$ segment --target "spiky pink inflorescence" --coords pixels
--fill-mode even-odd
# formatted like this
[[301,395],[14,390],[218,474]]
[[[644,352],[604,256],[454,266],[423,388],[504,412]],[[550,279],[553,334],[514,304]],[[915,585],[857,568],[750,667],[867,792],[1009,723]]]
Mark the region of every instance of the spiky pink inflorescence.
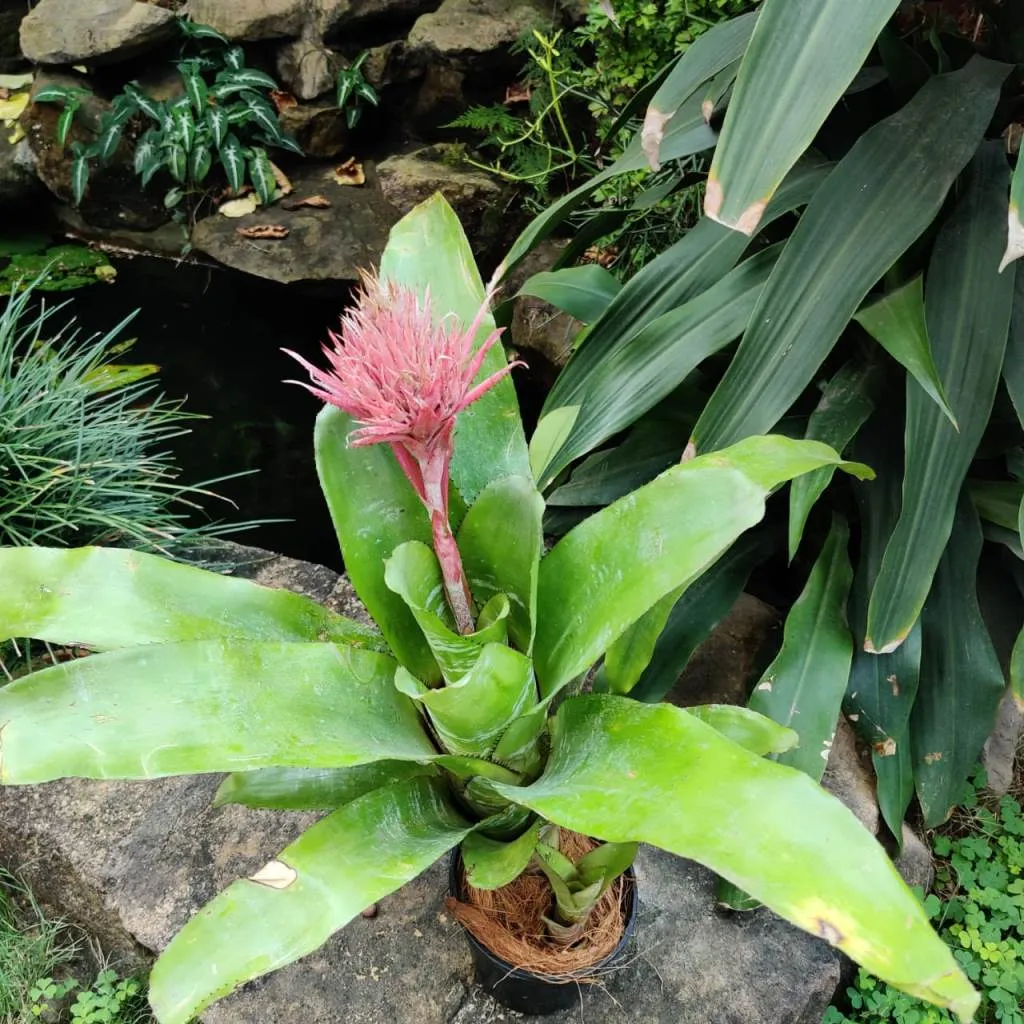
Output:
[[462,632],[473,629],[470,594],[448,518],[448,489],[456,415],[489,390],[517,364],[507,365],[477,385],[474,381],[490,348],[499,340],[501,330],[492,331],[476,351],[472,342],[489,308],[489,294],[471,324],[463,330],[450,316],[434,322],[429,293],[421,300],[412,290],[364,273],[363,286],[356,305],[342,316],[340,335],[329,332],[331,344],[322,346],[331,368],[322,371],[296,353],[285,350],[309,372],[312,384],[295,381],[319,398],[345,411],[361,424],[350,436],[350,445],[388,444],[430,515],[435,550],[441,566],[450,605]]

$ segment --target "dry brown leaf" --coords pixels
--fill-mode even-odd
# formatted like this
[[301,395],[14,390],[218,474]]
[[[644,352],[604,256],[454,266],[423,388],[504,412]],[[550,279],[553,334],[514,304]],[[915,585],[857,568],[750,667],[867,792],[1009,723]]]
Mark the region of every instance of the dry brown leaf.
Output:
[[366,182],[363,166],[352,157],[345,161],[334,169],[332,176],[334,181],[339,185],[352,186],[359,186]]
[[279,191],[282,196],[288,196],[294,189],[292,183],[276,164],[270,161],[270,166],[276,182]]
[[529,102],[532,95],[532,90],[529,84],[519,83],[514,83],[507,87],[504,102],[505,105],[513,105],[517,103]]
[[290,230],[282,225],[256,225],[249,227],[236,229],[237,233],[241,236],[248,239],[271,240],[279,240],[288,237]]
[[291,108],[298,106],[298,101],[295,96],[286,91],[276,90],[270,91],[270,97],[276,108],[279,113]]
[[281,203],[282,208],[289,211],[305,207],[317,209],[326,209],[332,206],[331,201],[321,194],[317,194],[311,196],[285,201]]
[[229,218],[235,218],[244,216],[254,213],[259,203],[258,198],[253,191],[245,196],[227,201],[218,208],[218,213]]

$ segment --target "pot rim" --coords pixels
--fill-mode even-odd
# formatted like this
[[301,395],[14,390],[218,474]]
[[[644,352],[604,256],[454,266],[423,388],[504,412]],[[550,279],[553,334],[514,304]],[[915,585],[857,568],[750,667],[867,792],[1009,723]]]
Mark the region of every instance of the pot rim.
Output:
[[[639,911],[638,884],[634,867],[630,865],[620,877],[626,881],[623,897],[626,902],[625,923],[621,937],[614,948],[603,958],[586,968],[563,974],[546,974],[514,966],[488,947],[460,923],[460,927],[471,945],[506,970],[505,978],[522,981],[538,981],[553,985],[569,984],[591,978],[620,958],[634,932]],[[463,864],[461,849],[457,846],[451,852],[449,858],[449,894],[457,899],[462,899],[459,882]]]

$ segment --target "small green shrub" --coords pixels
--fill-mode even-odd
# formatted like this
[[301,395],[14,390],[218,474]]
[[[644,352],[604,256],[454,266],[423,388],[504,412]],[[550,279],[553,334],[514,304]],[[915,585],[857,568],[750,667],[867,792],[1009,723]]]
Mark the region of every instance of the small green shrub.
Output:
[[205,487],[182,484],[167,444],[199,417],[183,412],[179,403],[165,399],[147,378],[157,367],[120,364],[117,360],[132,343],[119,340],[127,320],[100,336],[81,338],[72,321],[57,327],[53,317],[64,305],[48,308],[38,304],[33,286],[10,298],[0,312],[0,519],[0,545],[116,543],[160,550],[199,533],[223,532],[225,527],[206,523],[192,529],[185,521],[201,497],[211,495]]
[[[985,780],[980,769],[966,788],[963,814],[953,819],[959,835],[936,835],[932,848],[940,860],[936,874],[936,891],[924,899],[925,907],[968,977],[983,994],[977,1021],[987,1024],[1024,1024],[1024,812],[1016,799],[1008,795],[993,803],[980,796]],[[847,990],[850,1009],[845,1013],[833,1005],[825,1014],[822,1024],[872,1024],[889,1021],[901,1024],[953,1024],[955,1019],[947,1012],[906,996],[860,969],[855,985]]]
[[[176,61],[184,93],[162,102],[149,97],[135,82],[128,84],[102,116],[97,139],[88,145],[73,141],[71,180],[75,204],[82,202],[95,162],[106,163],[115,155],[128,123],[138,116],[152,124],[137,140],[133,165],[144,189],[159,171],[166,171],[175,182],[163,198],[168,209],[175,209],[187,196],[200,190],[213,167],[219,164],[231,188],[237,192],[249,181],[264,204],[272,202],[277,185],[266,147],[282,148],[301,155],[301,148],[282,129],[268,93],[279,88],[271,76],[245,65],[245,52],[211,28],[180,19],[177,24],[199,54]],[[63,148],[86,90],[54,85],[36,91],[33,101],[62,104],[63,109],[57,124],[57,143]]]
[[348,67],[340,70],[336,78],[336,105],[345,112],[346,120],[349,130],[354,129],[361,117],[365,104],[377,106],[380,98],[373,86],[368,83],[362,73],[362,67],[369,54],[368,50],[362,52]]
[[150,1019],[146,1006],[143,984],[135,977],[122,977],[114,970],[108,968],[100,971],[90,987],[86,988],[74,977],[59,982],[50,977],[39,979],[28,992],[32,1003],[31,1012],[36,1018],[43,1015],[51,1001],[61,1000],[77,991],[77,995],[68,1012],[70,1024],[135,1024]]

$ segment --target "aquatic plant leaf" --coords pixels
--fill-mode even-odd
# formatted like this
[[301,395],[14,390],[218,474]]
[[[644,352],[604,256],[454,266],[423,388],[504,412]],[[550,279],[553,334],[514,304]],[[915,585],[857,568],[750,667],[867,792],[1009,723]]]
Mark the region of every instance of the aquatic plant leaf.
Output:
[[234,882],[197,913],[173,939],[154,966],[150,979],[150,1001],[160,1024],[186,1024],[210,1004],[251,979],[273,971],[316,949],[360,912],[418,875],[460,842],[473,828],[451,808],[442,786],[433,779],[413,779],[366,794],[318,822],[251,878]]
[[[829,941],[874,974],[909,993],[952,1009],[966,1022],[980,1002],[949,949],[932,930],[920,901],[905,885],[883,849],[845,806],[800,771],[765,760],[735,744],[684,710],[667,705],[648,705],[612,695],[588,695],[565,700],[552,723],[552,750],[543,776],[525,788],[492,782],[492,788],[559,825],[610,842],[643,841],[708,866],[794,924]],[[758,842],[736,842],[737,835],[758,835]]]

